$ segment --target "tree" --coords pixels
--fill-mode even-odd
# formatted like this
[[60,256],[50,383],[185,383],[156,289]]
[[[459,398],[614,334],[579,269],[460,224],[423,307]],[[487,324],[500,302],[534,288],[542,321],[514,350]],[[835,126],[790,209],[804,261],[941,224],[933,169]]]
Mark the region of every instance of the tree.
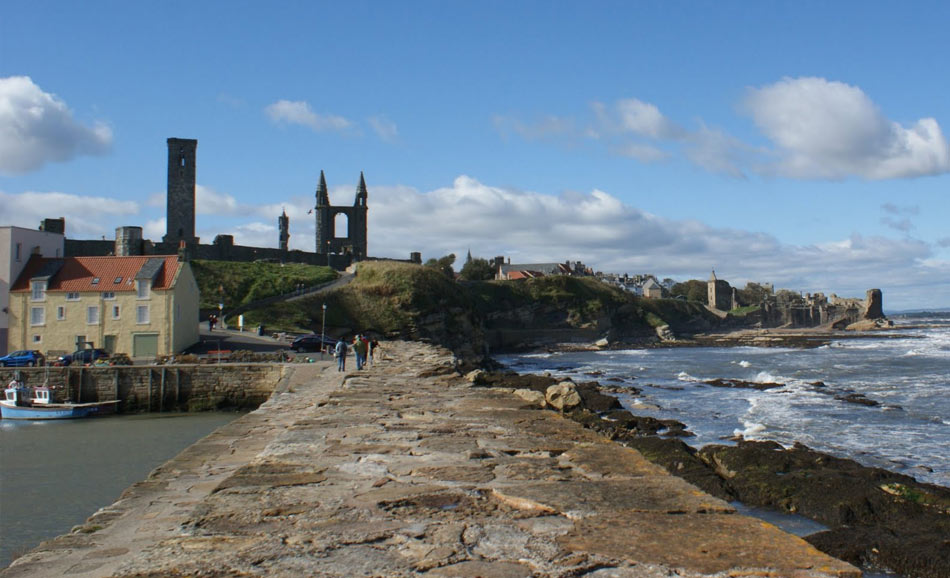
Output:
[[465,280],[471,281],[490,280],[494,278],[495,274],[495,270],[493,266],[488,260],[480,258],[469,259],[462,268],[460,273],[460,277]]
[[708,293],[707,282],[699,280],[690,280],[674,284],[670,291],[670,295],[675,298],[681,296],[685,297],[689,301],[698,301],[706,304],[708,300]]
[[757,283],[749,282],[744,289],[737,290],[737,299],[740,305],[744,306],[757,305],[762,305],[772,293],[771,289]]
[[450,279],[454,279],[454,271],[453,267],[456,257],[453,253],[448,255],[444,256],[437,259],[431,258],[427,260],[424,266],[434,268],[439,270]]

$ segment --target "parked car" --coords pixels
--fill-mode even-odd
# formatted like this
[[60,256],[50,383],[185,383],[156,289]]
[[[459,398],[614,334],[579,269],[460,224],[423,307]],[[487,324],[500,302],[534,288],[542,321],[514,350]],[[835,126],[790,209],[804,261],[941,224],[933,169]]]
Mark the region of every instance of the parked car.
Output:
[[298,337],[291,343],[291,349],[297,352],[301,352],[305,351],[314,352],[321,350],[321,342],[326,350],[331,350],[335,347],[338,340],[330,337],[322,337],[321,335],[311,334]]
[[73,364],[84,365],[89,365],[102,358],[108,358],[109,354],[106,350],[99,348],[89,349],[78,350],[70,354],[58,358],[56,365],[68,366]]
[[40,351],[32,350],[21,350],[12,352],[7,355],[0,358],[0,364],[4,367],[17,366],[26,366],[31,367],[44,365],[45,361],[45,357]]

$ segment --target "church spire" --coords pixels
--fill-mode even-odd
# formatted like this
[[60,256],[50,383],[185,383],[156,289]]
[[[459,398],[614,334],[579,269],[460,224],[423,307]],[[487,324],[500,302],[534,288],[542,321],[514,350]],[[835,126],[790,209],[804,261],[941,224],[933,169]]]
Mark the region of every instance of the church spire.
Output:
[[323,170],[320,171],[320,180],[316,190],[316,203],[317,207],[330,205],[327,188],[327,186]]
[[361,170],[359,186],[357,188],[355,201],[354,206],[365,207],[367,204],[367,197],[368,195],[363,173]]

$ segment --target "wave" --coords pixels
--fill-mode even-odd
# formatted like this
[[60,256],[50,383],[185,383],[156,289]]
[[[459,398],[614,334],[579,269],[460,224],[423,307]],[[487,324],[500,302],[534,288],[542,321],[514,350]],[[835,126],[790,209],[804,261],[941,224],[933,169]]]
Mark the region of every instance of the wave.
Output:
[[747,361],[743,360],[738,362],[738,365],[744,368],[747,368],[751,366],[751,363]]
[[734,435],[738,437],[740,436],[744,439],[750,440],[755,439],[767,430],[766,426],[763,424],[744,420],[743,425],[745,429],[740,430],[738,428],[733,431]]

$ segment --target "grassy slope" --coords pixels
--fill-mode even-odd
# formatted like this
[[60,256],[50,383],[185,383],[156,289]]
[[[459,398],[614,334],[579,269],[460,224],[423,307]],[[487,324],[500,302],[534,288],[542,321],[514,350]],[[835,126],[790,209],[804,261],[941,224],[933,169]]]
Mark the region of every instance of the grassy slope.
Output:
[[327,303],[326,322],[328,328],[344,328],[349,331],[372,331],[387,335],[403,334],[406,329],[428,315],[450,309],[472,309],[472,304],[464,289],[434,269],[396,262],[365,262],[360,264],[357,275],[352,282],[327,294],[306,298],[290,303],[280,303],[244,314],[253,323],[263,322],[270,328],[292,331],[320,331],[322,324],[322,304]]
[[[700,304],[673,300],[650,300],[638,298],[594,279],[554,276],[515,282],[484,282],[456,283],[432,268],[393,262],[363,262],[353,282],[330,293],[272,305],[245,313],[246,324],[265,324],[268,330],[298,332],[321,331],[323,316],[322,304],[326,304],[326,326],[331,334],[360,331],[408,337],[432,337],[425,332],[441,324],[444,332],[471,332],[489,318],[501,319],[501,326],[524,310],[532,310],[532,324],[559,327],[591,327],[608,318],[612,326],[639,331],[669,323],[677,332],[712,317]],[[196,271],[203,292],[221,286],[243,302],[263,297],[266,287],[283,286],[287,292],[297,283],[314,284],[327,278],[313,276],[325,268],[309,267],[311,278],[293,274],[281,276],[282,272],[293,273],[297,267],[258,263],[243,264],[227,263],[228,267],[216,267],[221,263],[204,261]],[[209,303],[213,303],[217,293],[212,291]]]
[[223,302],[228,309],[260,299],[293,291],[300,284],[311,286],[334,280],[338,276],[331,268],[300,264],[284,264],[256,262],[251,263],[201,260],[194,260],[191,265],[196,278],[201,296],[200,308],[205,309],[217,309],[218,303]]

